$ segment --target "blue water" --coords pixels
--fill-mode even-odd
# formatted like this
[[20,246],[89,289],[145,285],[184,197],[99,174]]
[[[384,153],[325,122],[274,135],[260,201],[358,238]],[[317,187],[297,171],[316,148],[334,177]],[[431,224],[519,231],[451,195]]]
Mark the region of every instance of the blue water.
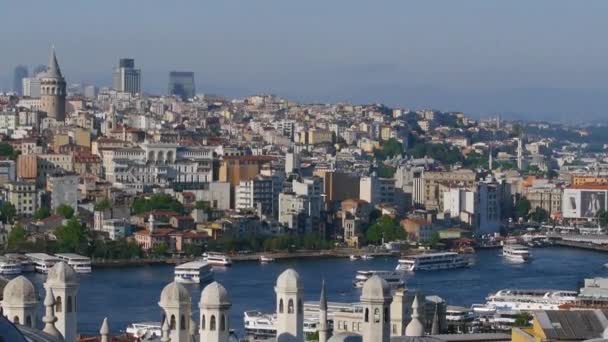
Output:
[[[487,295],[502,288],[514,287],[521,288],[550,288],[576,290],[585,277],[608,276],[608,270],[602,266],[608,261],[608,254],[582,250],[556,247],[532,250],[534,260],[527,264],[513,264],[506,261],[499,255],[500,250],[484,250],[475,254],[476,264],[471,268],[455,270],[409,274],[406,278],[408,288],[420,290],[427,294],[437,295],[447,300],[448,304],[469,306],[474,303],[483,303]],[[215,270],[215,279],[227,288],[232,301],[231,316],[231,327],[241,334],[243,327],[242,315],[245,310],[257,309],[266,312],[272,312],[275,307],[274,284],[278,275],[287,268],[292,267],[298,271],[303,282],[306,300],[318,300],[321,281],[326,280],[329,301],[353,302],[358,300],[361,291],[353,288],[352,284],[356,271],[365,269],[384,270],[393,270],[397,262],[397,258],[383,257],[367,261],[351,261],[347,259],[309,259],[280,261],[264,265],[254,262],[235,263],[231,268]],[[84,333],[97,333],[104,317],[108,316],[112,332],[123,331],[130,322],[159,321],[161,316],[158,304],[161,289],[173,279],[173,266],[145,266],[117,269],[94,269],[92,274],[82,276],[78,300],[79,332]],[[195,285],[189,286],[193,299],[193,310],[198,311],[198,302],[202,288]],[[31,278],[37,286],[42,298],[44,275],[30,274]]]

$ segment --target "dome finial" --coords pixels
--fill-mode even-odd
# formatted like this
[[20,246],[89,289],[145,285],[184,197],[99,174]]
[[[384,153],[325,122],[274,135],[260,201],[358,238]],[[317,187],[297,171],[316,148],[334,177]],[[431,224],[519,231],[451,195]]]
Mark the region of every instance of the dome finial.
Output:
[[48,334],[57,337],[61,337],[61,333],[58,330],[55,325],[57,318],[54,311],[55,301],[54,295],[52,289],[48,286],[46,293],[44,301],[45,311],[45,315],[42,319],[45,324],[43,331]]
[[412,311],[411,320],[407,326],[405,332],[405,336],[415,337],[424,336],[424,328],[422,324],[419,319],[419,315],[418,311],[419,305],[418,299],[418,295],[416,295],[413,301],[412,306]]
[[107,317],[105,317],[102,323],[100,330],[101,342],[109,342],[109,337],[110,331]]
[[321,293],[320,297],[320,301],[319,306],[321,310],[327,310],[327,302],[326,291],[325,287],[326,287],[325,283],[325,279],[323,279],[322,282]]

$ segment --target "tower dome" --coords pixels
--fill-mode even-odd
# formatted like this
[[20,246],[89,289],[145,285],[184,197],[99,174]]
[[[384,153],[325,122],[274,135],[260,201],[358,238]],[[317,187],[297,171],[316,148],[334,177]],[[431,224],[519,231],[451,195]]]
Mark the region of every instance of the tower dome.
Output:
[[78,284],[78,278],[77,274],[71,266],[69,266],[66,262],[61,261],[57,263],[49,270],[46,283],[49,285],[64,284]]
[[8,282],[8,284],[4,287],[3,296],[3,303],[6,305],[12,305],[33,304],[37,303],[38,299],[36,291],[34,285],[28,279],[23,276],[19,276]]
[[161,293],[159,305],[164,306],[177,306],[181,304],[191,304],[191,297],[187,289],[181,284],[174,281],[164,287]]
[[4,289],[9,282],[9,280],[8,279],[1,276],[0,277],[0,301],[1,301],[3,297],[3,293]]
[[377,275],[374,275],[365,282],[362,290],[362,294],[361,299],[376,300],[374,299],[383,300],[386,298],[390,297],[390,288],[387,282],[382,278]]
[[419,337],[424,335],[424,327],[419,318],[419,314],[418,310],[419,306],[418,296],[416,295],[413,301],[412,306],[412,317],[410,323],[406,327],[405,332],[405,336],[415,337]]
[[227,290],[219,283],[214,281],[210,284],[206,286],[203,290],[201,294],[200,303],[201,306],[219,306],[230,305],[230,303]]
[[290,268],[286,270],[278,277],[276,285],[276,290],[282,292],[296,292],[302,289],[300,278],[298,273],[294,270]]

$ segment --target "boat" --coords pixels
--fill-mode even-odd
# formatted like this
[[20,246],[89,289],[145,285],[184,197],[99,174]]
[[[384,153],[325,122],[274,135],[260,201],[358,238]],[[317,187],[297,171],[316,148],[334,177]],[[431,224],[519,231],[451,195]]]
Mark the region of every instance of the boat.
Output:
[[350,257],[349,257],[351,261],[356,261],[361,259],[361,257],[357,255],[350,255]]
[[267,256],[263,255],[261,255],[260,258],[259,257],[261,263],[266,263],[275,261],[276,260],[272,257]]
[[495,307],[498,311],[503,310],[527,311],[536,310],[559,310],[561,305],[572,303],[576,300],[578,295],[577,291],[537,289],[502,289],[490,295],[486,298],[488,306]]
[[210,252],[204,254],[204,260],[209,264],[213,266],[231,266],[232,262],[231,258],[226,255],[221,253]]
[[526,262],[531,260],[531,256],[528,247],[520,244],[505,244],[502,250],[502,254],[507,260],[517,262]]
[[453,269],[468,267],[471,265],[470,259],[465,256],[454,252],[440,252],[438,253],[433,253],[405,256],[399,259],[396,269],[398,271],[429,271]]
[[[261,340],[276,339],[276,325],[277,317],[275,313],[269,314],[254,310],[245,311],[243,316],[245,336],[257,340]],[[309,334],[317,332],[318,328],[318,317],[307,317],[305,314],[303,325],[304,334]]]
[[138,323],[133,323],[128,326],[125,331],[127,333],[138,339],[144,339],[144,337],[152,338],[153,336],[160,337],[162,332],[161,329],[161,322],[142,322]]
[[22,267],[20,262],[16,260],[11,259],[7,257],[0,257],[0,275],[17,275],[22,273]]
[[4,255],[4,256],[13,261],[16,262],[20,263],[22,271],[23,272],[32,272],[36,271],[35,269],[35,265],[32,261],[32,260],[25,256],[26,255],[15,253],[8,253]]
[[361,256],[361,259],[364,260],[371,260],[375,258],[371,255],[370,255],[365,254]]
[[213,270],[210,264],[203,260],[196,260],[198,261],[193,261],[182,264],[175,267],[174,275],[174,279],[176,282],[190,284],[198,284],[210,282],[213,278]]
[[405,286],[405,282],[402,278],[402,275],[397,272],[393,271],[387,271],[365,270],[357,271],[357,273],[353,285],[357,288],[362,288],[367,280],[373,276],[376,275],[384,279],[388,284],[390,286],[394,288],[403,287]]
[[59,253],[54,255],[61,260],[66,262],[70,266],[78,273],[91,273],[92,271],[90,258],[76,254],[72,253]]
[[53,266],[58,262],[62,260],[58,258],[45,253],[28,253],[24,254],[35,264],[35,270],[40,273],[47,274],[50,269]]

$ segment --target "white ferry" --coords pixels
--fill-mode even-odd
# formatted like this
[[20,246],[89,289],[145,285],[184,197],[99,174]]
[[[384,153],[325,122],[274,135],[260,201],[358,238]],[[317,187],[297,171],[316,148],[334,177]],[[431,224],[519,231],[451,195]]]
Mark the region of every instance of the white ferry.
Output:
[[371,255],[364,254],[366,255],[362,255],[361,258],[363,260],[371,260],[375,258]]
[[211,252],[203,254],[204,260],[208,262],[210,265],[215,266],[231,266],[232,262],[231,258],[224,254],[218,253]]
[[467,267],[471,266],[468,258],[455,252],[441,252],[439,253],[433,253],[405,256],[399,259],[396,269],[398,271],[430,271],[451,269]]
[[59,253],[54,256],[65,262],[74,269],[77,273],[91,273],[92,271],[90,258],[76,254],[72,253]]
[[[256,340],[263,340],[276,338],[276,321],[277,319],[276,314],[266,314],[259,311],[252,310],[252,311],[244,311],[244,329],[246,337],[250,337]],[[304,334],[315,333],[318,329],[318,318],[316,319],[305,317],[304,320]]]
[[213,271],[211,265],[205,261],[200,260],[198,261],[193,261],[182,264],[175,267],[175,276],[174,278],[176,282],[193,284],[197,284],[210,282],[213,278]]
[[22,273],[22,267],[20,262],[9,258],[7,257],[0,257],[0,275],[17,275]]
[[35,264],[26,256],[22,254],[14,253],[8,253],[3,256],[7,257],[10,260],[19,263],[23,272],[34,272],[35,270]]
[[559,310],[560,305],[571,303],[575,301],[578,295],[576,291],[528,289],[504,289],[488,296],[486,304],[499,310],[531,311],[532,310]]
[[273,262],[276,260],[272,257],[263,255],[261,257],[260,255],[260,259],[259,257],[261,263],[266,263]]
[[502,253],[507,260],[517,262],[526,262],[531,260],[531,256],[528,247],[518,244],[506,244],[503,246]]
[[362,288],[367,280],[373,276],[376,275],[384,279],[390,286],[394,288],[401,287],[405,287],[405,282],[402,277],[398,272],[392,271],[385,271],[365,270],[357,271],[356,277],[353,285],[357,288]]
[[150,338],[155,337],[160,337],[162,332],[161,329],[161,322],[142,322],[138,323],[133,323],[126,328],[125,332],[129,334],[138,339],[144,339],[144,337]]
[[35,271],[46,274],[50,269],[53,266],[58,262],[62,260],[58,258],[45,253],[28,253],[24,254],[35,264]]

